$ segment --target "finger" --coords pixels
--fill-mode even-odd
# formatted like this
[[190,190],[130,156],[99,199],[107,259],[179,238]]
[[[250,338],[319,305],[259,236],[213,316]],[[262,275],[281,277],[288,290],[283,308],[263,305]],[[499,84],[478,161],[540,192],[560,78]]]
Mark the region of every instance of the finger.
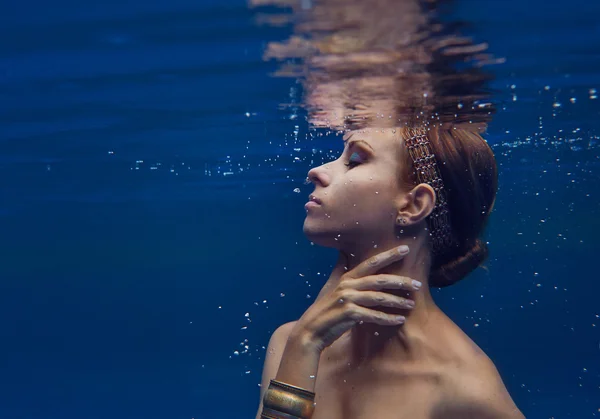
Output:
[[411,278],[389,274],[380,274],[376,275],[372,275],[361,278],[348,279],[342,284],[344,288],[354,289],[359,291],[393,289],[398,289],[408,291],[415,291],[420,289],[422,285],[419,281],[412,280]]
[[377,273],[381,269],[404,258],[408,253],[408,246],[399,246],[376,255],[364,261],[344,275],[348,278],[358,278]]
[[402,309],[412,309],[415,305],[414,301],[409,299],[383,292],[371,291],[364,291],[362,292],[356,292],[351,298],[352,302],[363,307],[373,307],[377,306],[390,307]]
[[405,316],[390,314],[353,304],[345,311],[345,316],[356,323],[363,322],[372,323],[380,325],[398,325],[405,322]]

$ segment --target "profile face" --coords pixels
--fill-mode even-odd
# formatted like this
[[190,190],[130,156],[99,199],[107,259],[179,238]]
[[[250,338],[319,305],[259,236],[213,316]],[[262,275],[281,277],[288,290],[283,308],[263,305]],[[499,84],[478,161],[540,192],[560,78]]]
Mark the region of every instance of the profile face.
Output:
[[401,191],[400,174],[402,140],[393,128],[385,129],[368,129],[352,132],[344,137],[345,146],[340,158],[309,170],[309,177],[316,188],[311,195],[313,204],[307,204],[303,230],[308,239],[320,245],[341,249],[344,243],[355,243],[359,241],[371,242],[375,245],[379,242],[385,242],[393,238],[397,208],[397,204],[408,191]]

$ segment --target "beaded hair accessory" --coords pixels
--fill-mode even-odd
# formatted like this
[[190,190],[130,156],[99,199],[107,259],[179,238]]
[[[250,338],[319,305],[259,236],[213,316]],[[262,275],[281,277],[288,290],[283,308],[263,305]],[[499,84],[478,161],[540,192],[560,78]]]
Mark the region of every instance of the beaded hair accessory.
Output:
[[432,241],[432,252],[437,255],[443,253],[451,247],[458,244],[452,233],[452,228],[450,222],[447,196],[439,169],[430,147],[430,142],[425,134],[416,134],[405,140],[405,143],[411,157],[417,177],[419,183],[427,183],[436,191],[436,203],[434,208],[428,219],[428,224]]

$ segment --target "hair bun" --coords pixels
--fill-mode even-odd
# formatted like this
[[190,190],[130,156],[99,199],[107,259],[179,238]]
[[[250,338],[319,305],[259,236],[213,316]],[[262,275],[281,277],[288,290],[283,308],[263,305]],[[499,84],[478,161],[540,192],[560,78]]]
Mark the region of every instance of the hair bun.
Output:
[[430,274],[430,285],[434,287],[445,287],[453,284],[464,278],[482,264],[487,259],[489,252],[488,247],[481,239],[476,239],[474,245],[469,248],[465,254],[454,257],[448,262],[444,263]]

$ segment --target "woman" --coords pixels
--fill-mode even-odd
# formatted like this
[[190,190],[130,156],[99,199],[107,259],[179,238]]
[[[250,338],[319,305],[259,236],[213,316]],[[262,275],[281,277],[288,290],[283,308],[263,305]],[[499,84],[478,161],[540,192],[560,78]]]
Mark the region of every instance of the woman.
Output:
[[[306,36],[268,47],[266,57],[303,58],[303,64],[294,67],[286,64],[281,74],[303,77],[310,124],[344,132],[345,149],[338,159],[311,170],[308,177],[315,187],[305,211],[304,233],[314,243],[340,250],[338,262],[316,300],[297,321],[282,325],[271,336],[264,366],[258,418],[377,419],[522,418],[492,361],[436,305],[429,288],[451,285],[468,275],[487,258],[487,246],[480,239],[494,204],[497,187],[497,166],[492,151],[480,135],[492,112],[484,85],[488,77],[476,69],[465,68],[464,62],[489,61],[484,45],[473,45],[468,39],[455,35],[434,17],[435,1],[404,0],[351,1],[319,0],[301,16],[295,32]],[[463,63],[458,71],[455,62]]]
[[[497,187],[497,169],[492,151],[478,133],[455,127],[434,127],[429,130],[393,129],[364,129],[347,134],[344,152],[339,159],[311,170],[308,177],[316,187],[307,208],[304,231],[308,238],[318,244],[339,249],[340,256],[334,271],[313,305],[297,321],[278,327],[270,341],[264,367],[258,418],[310,417],[314,419],[393,418],[522,418],[491,360],[436,305],[429,290],[430,286],[447,286],[461,279],[483,262],[487,255],[486,245],[479,239],[493,206]],[[302,393],[303,400],[297,397],[295,389],[282,387],[278,381],[316,394],[312,416],[310,407],[311,393]],[[266,393],[269,400],[264,410],[262,400]],[[284,416],[286,409],[298,415]],[[286,397],[287,404],[278,401]]]

